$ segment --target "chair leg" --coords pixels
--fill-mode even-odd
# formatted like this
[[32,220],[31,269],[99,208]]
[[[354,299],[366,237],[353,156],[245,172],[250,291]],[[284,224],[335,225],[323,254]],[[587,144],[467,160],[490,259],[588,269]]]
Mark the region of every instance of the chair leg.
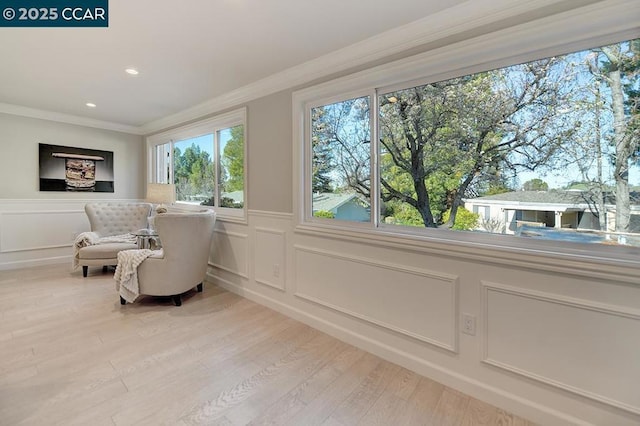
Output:
[[83,277],[87,277],[88,273],[88,266],[82,266],[83,273]]
[[177,306],[181,306],[182,302],[181,301],[181,296],[179,295],[176,295],[172,296],[173,301],[176,307]]
[[122,305],[126,305],[126,300],[122,297],[120,295],[120,304]]
[[199,283],[197,286],[197,292],[203,292],[203,283]]

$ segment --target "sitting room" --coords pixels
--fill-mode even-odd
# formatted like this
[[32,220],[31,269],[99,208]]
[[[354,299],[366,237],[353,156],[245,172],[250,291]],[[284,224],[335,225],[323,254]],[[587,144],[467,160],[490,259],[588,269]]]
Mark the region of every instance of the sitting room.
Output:
[[[94,0],[95,9],[65,14],[11,1],[0,20],[0,150],[0,424],[5,425],[371,425],[640,425],[640,111],[640,3],[636,0],[464,0],[309,2],[292,1],[132,2]],[[550,214],[523,231],[518,213],[534,209]]]

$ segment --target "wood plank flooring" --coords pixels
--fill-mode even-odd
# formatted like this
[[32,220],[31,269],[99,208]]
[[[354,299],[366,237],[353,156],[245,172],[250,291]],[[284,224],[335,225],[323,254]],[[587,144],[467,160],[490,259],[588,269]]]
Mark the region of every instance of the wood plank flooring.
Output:
[[146,298],[139,303],[120,306],[111,272],[104,273],[98,268],[91,268],[87,279],[79,273],[70,274],[66,264],[20,270],[0,271],[0,425],[246,425],[531,425],[527,421],[402,368],[211,284],[205,282],[204,293],[187,293],[182,307],[175,307],[170,299]]

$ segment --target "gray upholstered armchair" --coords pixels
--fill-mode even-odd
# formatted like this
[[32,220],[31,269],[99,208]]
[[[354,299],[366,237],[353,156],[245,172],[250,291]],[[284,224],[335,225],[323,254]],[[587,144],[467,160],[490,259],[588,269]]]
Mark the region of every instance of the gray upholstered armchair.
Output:
[[[152,205],[148,203],[118,203],[106,202],[104,203],[89,203],[85,205],[85,211],[88,217],[92,233],[100,239],[133,233],[140,229],[148,228],[148,218],[152,209]],[[134,237],[133,241],[120,241],[115,237],[112,241],[100,242],[79,248],[77,255],[77,262],[83,269],[83,277],[87,276],[89,266],[105,266],[117,264],[117,255],[119,251],[138,248]]]
[[[155,227],[162,245],[162,251],[156,253],[142,261],[137,268],[138,289],[140,295],[162,296],[171,296],[176,306],[181,306],[181,294],[195,287],[201,293],[208,265],[215,222],[215,213],[211,211],[197,213],[173,213],[159,214],[155,216]],[[121,304],[126,304],[125,300],[121,297]],[[120,286],[116,281],[118,291]]]

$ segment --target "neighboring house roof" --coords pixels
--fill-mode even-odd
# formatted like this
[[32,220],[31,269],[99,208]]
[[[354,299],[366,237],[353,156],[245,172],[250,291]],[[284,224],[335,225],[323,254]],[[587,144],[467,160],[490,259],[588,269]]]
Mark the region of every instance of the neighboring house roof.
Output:
[[[477,204],[485,203],[490,204],[516,205],[523,206],[545,205],[562,206],[566,208],[586,208],[595,201],[592,194],[586,191],[574,190],[551,190],[547,191],[516,191],[475,198],[466,199],[465,201]],[[630,192],[630,205],[640,207],[640,192]],[[607,193],[605,198],[605,203],[609,205],[615,205],[615,198],[611,193]]]
[[357,194],[353,193],[321,193],[313,195],[313,211],[331,211],[335,212],[335,210],[354,199],[359,202],[360,200]]

